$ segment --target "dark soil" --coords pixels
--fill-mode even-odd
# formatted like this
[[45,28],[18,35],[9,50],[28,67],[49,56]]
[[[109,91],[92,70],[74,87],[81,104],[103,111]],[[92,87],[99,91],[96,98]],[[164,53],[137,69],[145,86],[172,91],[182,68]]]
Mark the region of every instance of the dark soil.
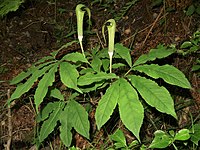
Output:
[[[10,80],[22,71],[27,69],[33,63],[44,56],[49,55],[52,51],[57,49],[64,44],[77,38],[75,33],[66,38],[66,36],[70,33],[76,30],[76,24],[75,7],[81,1],[65,0],[57,0],[56,6],[54,1],[49,1],[45,0],[41,1],[30,1],[22,5],[16,12],[10,13],[0,21],[0,49],[1,53],[0,60],[0,118],[1,122],[0,127],[0,149],[3,149],[8,139],[8,122],[6,102],[8,98],[7,94],[9,89],[13,91],[16,87],[8,85]],[[200,16],[196,14],[187,17],[183,10],[185,6],[181,9],[181,7],[169,12],[162,6],[152,7],[151,0],[140,0],[128,10],[126,14],[117,23],[117,40],[130,48],[133,58],[137,59],[140,55],[148,52],[151,48],[155,48],[160,43],[168,45],[174,43],[178,49],[180,44],[186,40],[189,40],[190,36],[200,27]],[[189,80],[193,88],[191,91],[187,91],[170,89],[174,94],[175,104],[181,108],[177,112],[179,117],[178,124],[178,128],[187,127],[191,125],[189,114],[193,114],[193,119],[199,120],[200,95],[198,91],[200,88],[200,80],[198,75],[190,70],[198,57],[198,55],[191,55],[184,57],[180,55],[174,55],[167,63],[172,64],[183,72]],[[29,149],[33,146],[32,142],[34,138],[35,120],[35,114],[31,98],[25,95],[19,100],[15,102],[16,104],[12,109],[12,124],[13,128],[12,149]],[[98,3],[91,5],[90,0],[86,0],[81,2],[86,4],[91,9],[93,22],[92,31],[98,31],[102,40],[101,28],[104,22],[109,19],[114,17],[128,1],[119,1],[114,4],[103,5]],[[77,133],[75,136],[75,143],[82,149],[89,146],[88,142]],[[88,35],[88,41],[89,48],[100,42],[96,35]],[[142,131],[146,139],[153,136],[151,131],[152,127],[148,124],[144,123],[145,131]],[[101,137],[103,133],[100,130],[95,136],[97,150],[102,143]],[[128,142],[135,138],[124,128]],[[59,145],[59,140],[55,135],[53,145]],[[80,50],[79,45],[75,46],[74,50]],[[91,119],[94,115],[93,113],[90,114]],[[158,126],[163,126],[158,123]],[[167,22],[161,23],[165,20]]]

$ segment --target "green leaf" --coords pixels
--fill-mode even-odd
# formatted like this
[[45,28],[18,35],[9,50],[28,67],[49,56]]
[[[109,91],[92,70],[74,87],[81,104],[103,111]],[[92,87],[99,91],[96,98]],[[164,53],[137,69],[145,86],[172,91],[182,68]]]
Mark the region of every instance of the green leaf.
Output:
[[[131,142],[128,147],[131,148],[137,145],[139,145],[139,142],[136,140],[135,140]],[[141,150],[141,149],[140,148],[140,150]]]
[[60,136],[61,140],[64,144],[65,146],[69,147],[71,145],[72,139],[72,132],[71,134],[72,125],[70,121],[70,120],[74,118],[71,117],[70,119],[71,114],[70,113],[70,109],[68,105],[67,105],[64,110],[63,112],[62,110],[62,112],[59,119],[61,124],[60,129]]
[[80,53],[76,52],[77,53],[71,53],[64,56],[61,60],[63,61],[64,60],[71,61],[75,63],[78,62],[89,63],[87,59]]
[[96,123],[99,130],[107,121],[108,121],[114,110],[117,104],[117,100],[119,99],[119,94],[115,94],[118,93],[119,93],[119,82],[117,81],[113,83],[112,83],[110,87],[106,90],[106,92],[100,100],[97,107],[95,115]]
[[148,147],[151,148],[164,148],[168,147],[171,143],[172,142],[170,138],[164,131],[158,130],[154,133],[155,137],[150,146]]
[[52,67],[54,66],[52,65],[47,66],[45,67],[40,70],[36,70],[32,76],[23,84],[18,85],[16,89],[13,94],[12,93],[10,100],[9,98],[8,103],[9,105],[11,101],[18,98],[22,95],[30,90],[35,82],[36,82],[39,77],[40,77],[48,70]]
[[37,112],[38,110],[39,105],[42,103],[42,102],[48,91],[48,87],[53,85],[53,83],[55,80],[55,72],[57,72],[57,70],[58,64],[55,64],[49,71],[48,73],[44,74],[44,75],[40,81],[39,80],[38,86],[35,93],[34,98],[35,106]]
[[36,118],[36,120],[38,123],[42,121],[43,121],[48,118],[50,113],[56,109],[58,106],[59,108],[60,103],[58,102],[52,102],[54,103],[50,102],[39,112],[39,113]]
[[117,43],[116,45],[115,43],[115,49],[116,53],[118,53],[122,59],[126,60],[126,61],[130,67],[132,66],[132,62],[130,52],[130,50],[122,45],[122,44]]
[[139,57],[133,65],[134,66],[135,66],[146,63],[148,61],[152,61],[156,59],[159,59],[164,58],[170,55],[176,51],[175,48],[168,48],[162,45],[158,45],[156,49],[151,49],[149,53],[147,54],[145,54]]
[[153,7],[159,6],[163,4],[163,0],[153,0],[151,4],[152,8]]
[[188,48],[192,46],[192,43],[190,41],[186,41],[183,43],[182,44],[180,47],[182,49]]
[[195,11],[199,16],[200,14],[200,6],[197,6],[195,10]]
[[184,74],[179,70],[173,66],[167,65],[160,66],[155,64],[150,64],[152,65],[142,65],[134,67],[133,70],[135,70],[146,73],[148,75],[156,79],[161,78],[166,82],[173,85],[179,86],[183,88],[187,88],[190,89],[191,87],[190,83],[189,82],[186,78]]
[[193,46],[189,49],[189,53],[193,53],[197,52],[200,48],[199,45],[195,46],[197,45]]
[[35,66],[50,60],[52,60],[50,61],[54,60],[54,57],[50,56],[45,56],[47,57],[44,57],[37,61],[37,62],[33,64]]
[[116,141],[118,144],[118,148],[116,145],[116,149],[124,147],[127,147],[126,141],[123,131],[122,131],[118,129],[115,133],[109,136],[111,140]]
[[94,71],[99,72],[100,72],[102,64],[102,61],[97,57],[95,55],[91,63],[91,67],[92,67]]
[[[19,74],[10,81],[10,85],[12,85],[16,84],[20,82],[31,75],[34,69],[35,68],[30,68],[32,69],[26,72],[24,72],[24,71]],[[36,68],[35,69],[36,71]]]
[[109,69],[109,65],[110,61],[107,59],[102,59],[102,63],[104,71],[105,72],[107,72]]
[[55,88],[50,91],[50,96],[56,98],[60,100],[64,100],[64,96],[62,94],[59,89]]
[[80,75],[90,73],[95,73],[95,71],[91,68],[84,68],[78,73],[82,74]]
[[114,69],[121,67],[125,67],[126,65],[122,63],[115,63],[117,64],[113,64],[112,67]]
[[174,140],[178,140],[183,141],[188,140],[190,137],[190,131],[187,129],[183,129],[179,131],[178,132],[175,136]]
[[72,45],[72,44],[77,43],[79,42],[75,40],[70,42],[69,42],[64,45],[62,45],[62,47],[57,50],[52,52],[51,54],[55,59],[56,57],[56,56],[59,52],[61,50],[65,48],[65,49]]
[[60,65],[60,76],[62,83],[68,87],[76,90],[81,93],[83,92],[77,87],[77,79],[79,76],[79,74],[75,67],[76,66],[74,66],[67,62],[61,62]]
[[81,91],[84,91],[82,92],[87,93],[95,90],[99,88],[98,87],[102,86],[104,83],[104,81],[99,81],[101,82],[97,82],[86,86],[80,87]]
[[80,150],[80,149],[73,146],[74,147],[70,147],[69,150]]
[[192,67],[192,71],[196,71],[200,70],[200,65],[193,65]]
[[186,15],[189,16],[190,16],[195,12],[195,8],[194,5],[190,5],[187,11],[186,10]]
[[161,86],[161,88],[158,84],[151,80],[147,79],[146,78],[133,75],[132,74],[129,78],[132,84],[138,91],[142,97],[150,106],[154,107],[159,111],[163,113],[166,113],[171,115],[175,118],[177,119],[177,117],[174,108],[174,103],[172,98],[169,93],[167,89]]
[[[37,69],[42,69],[42,68],[47,66],[50,65],[51,65],[57,62],[57,60],[51,60],[46,62],[40,63],[39,62],[36,66]],[[37,62],[36,61],[36,63],[37,63]]]
[[88,113],[86,111],[80,104],[73,100],[71,100],[68,104],[68,106],[70,110],[70,115],[74,117],[71,118],[71,122],[75,130],[82,135],[88,139],[89,139],[89,134],[90,124],[88,118]]
[[[120,82],[119,95],[118,101],[120,117],[124,125],[136,136],[138,140],[140,140],[139,135],[140,129],[143,122],[144,114],[144,109],[140,101],[139,100],[137,92],[135,90],[125,79],[121,78],[120,77],[119,82]],[[118,93],[117,91],[116,93]]]
[[91,84],[95,82],[99,82],[99,81],[111,79],[115,78],[119,78],[113,73],[109,73],[109,74],[102,72],[98,72],[100,73],[94,74],[89,73],[82,76],[78,79],[78,85],[82,86]]
[[15,11],[19,8],[19,6],[25,1],[23,0],[4,0],[0,2],[0,15],[3,16],[10,12]]
[[108,52],[108,48],[103,48],[105,49],[100,50],[97,54],[96,56],[100,58],[109,58]]
[[30,76],[31,74],[35,74],[35,72],[38,72],[36,71],[43,69],[41,68],[46,67],[51,65],[56,62],[54,61],[48,61],[50,62],[46,62],[42,64],[37,65],[39,66],[34,66],[34,65],[29,68],[26,72],[22,72],[14,78],[12,80],[10,83],[11,85],[16,84],[22,81],[26,78]]
[[200,124],[194,124],[193,127],[194,132],[195,133],[191,134],[191,141],[198,146],[198,142],[200,141]]
[[64,103],[60,103],[58,108],[57,106],[55,109],[50,115],[48,119],[44,121],[41,127],[39,135],[39,142],[42,143],[54,129],[57,124],[58,119],[59,121],[59,116],[60,116],[64,105],[62,104]]

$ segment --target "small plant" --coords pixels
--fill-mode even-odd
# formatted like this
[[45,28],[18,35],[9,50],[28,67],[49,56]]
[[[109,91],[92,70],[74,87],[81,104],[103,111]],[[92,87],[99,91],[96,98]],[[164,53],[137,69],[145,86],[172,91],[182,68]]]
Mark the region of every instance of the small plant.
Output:
[[[137,140],[132,141],[129,145],[127,144],[125,136],[122,130],[118,129],[115,133],[109,136],[110,140],[114,142],[114,149],[129,150],[133,149],[134,148],[138,147],[139,143]],[[108,149],[111,150],[112,150],[112,148]]]
[[191,5],[187,8],[186,13],[187,16],[191,16],[195,13],[198,13],[196,14],[200,15],[200,5],[194,4],[192,5]]
[[[183,42],[181,46],[180,45],[180,50],[178,50],[178,53],[182,54],[184,56],[195,54],[197,54],[198,55],[200,51],[199,52],[200,48],[200,31],[196,31],[192,36],[190,40],[188,41]],[[192,68],[192,71],[199,72],[200,68],[200,59],[198,58],[197,58],[195,63]]]
[[[62,48],[67,47],[78,42],[73,41],[61,47],[60,49],[41,59],[30,67],[27,71],[21,73],[9,83],[18,86],[8,101],[8,105],[14,100],[19,98],[24,94],[30,91],[30,89],[35,89],[34,102],[37,115],[37,121],[40,126],[39,131],[37,135],[36,142],[38,146],[55,130],[59,130],[61,140],[66,147],[70,147],[73,136],[71,131],[73,127],[79,134],[90,140],[90,124],[88,118],[88,113],[81,102],[91,105],[91,102],[87,96],[89,93],[103,91],[103,95],[99,101],[96,109],[95,116],[96,124],[99,130],[109,119],[117,106],[118,106],[120,118],[125,127],[133,133],[140,143],[140,138],[139,134],[144,118],[144,108],[141,101],[145,101],[150,106],[177,119],[173,100],[166,88],[157,84],[154,80],[160,78],[169,84],[189,89],[191,88],[190,84],[182,72],[174,67],[167,64],[161,66],[157,64],[153,64],[154,60],[166,58],[177,50],[173,47],[167,47],[159,44],[157,48],[150,50],[150,52],[141,56],[132,64],[132,60],[129,49],[118,43],[114,45],[115,20],[110,19],[103,25],[108,27],[109,37],[108,49],[101,49],[97,46],[90,51],[84,52],[82,48],[82,54],[77,52],[67,54],[57,60],[57,55]],[[81,45],[83,35],[82,22],[78,30],[78,36],[82,36],[79,40]],[[81,3],[77,9],[84,7]],[[81,20],[83,19],[77,19],[77,23]],[[118,73],[117,69],[122,69]],[[142,99],[138,99],[140,94]],[[146,74],[147,78],[142,74]],[[111,53],[113,54],[111,58]]]
[[165,148],[171,145],[173,145],[174,149],[177,150],[178,150],[178,149],[175,144],[175,141],[185,141],[189,139],[190,138],[190,134],[188,129],[183,129],[181,130],[176,133],[172,130],[169,131],[169,135],[168,133],[161,130],[158,130],[154,133],[155,137],[150,146],[148,147],[151,148]]
[[25,0],[2,0],[0,3],[0,16],[2,17],[9,13],[9,12],[16,11],[19,7],[24,1]]
[[193,53],[198,53],[198,52],[200,49],[200,31],[196,31],[192,36],[190,40],[188,41],[183,42],[181,46],[180,45],[181,50],[177,51],[183,55],[187,55]]
[[173,130],[168,131],[170,132],[165,132],[161,130],[157,130],[154,134],[155,136],[152,142],[149,147],[150,148],[165,148],[170,146],[171,145],[173,146],[175,150],[178,150],[177,146],[175,144],[178,140],[179,142],[183,142],[184,145],[188,144],[190,140],[193,144],[195,144],[196,145],[196,149],[194,145],[193,145],[193,150],[196,150],[197,146],[198,148],[198,143],[200,140],[200,124],[192,124],[192,127],[189,129],[183,129],[179,130],[176,134]]

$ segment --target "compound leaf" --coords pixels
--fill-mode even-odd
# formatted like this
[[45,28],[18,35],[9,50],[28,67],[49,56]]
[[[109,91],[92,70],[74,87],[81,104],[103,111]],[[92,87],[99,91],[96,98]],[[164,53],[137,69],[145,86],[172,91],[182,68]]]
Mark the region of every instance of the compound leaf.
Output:
[[38,78],[42,76],[46,71],[50,69],[53,65],[48,65],[50,66],[47,66],[43,68],[40,70],[36,70],[28,80],[23,84],[19,84],[14,92],[11,96],[12,97],[8,100],[8,104],[10,104],[11,101],[18,98],[22,95],[30,90],[35,82],[36,82]]
[[37,71],[43,69],[41,68],[46,67],[50,65],[50,64],[56,62],[54,61],[49,61],[51,62],[46,62],[37,66],[33,66],[35,65],[31,66],[25,73],[24,71],[22,72],[11,80],[10,83],[12,85],[17,84],[22,81],[26,78],[30,76],[32,74],[37,74]]
[[80,104],[73,100],[71,100],[68,104],[68,106],[70,110],[70,115],[74,117],[70,119],[72,120],[71,121],[72,125],[76,131],[88,139],[89,139],[89,133],[90,125],[88,119],[88,113],[86,111]]
[[170,55],[176,51],[175,48],[166,48],[166,47],[162,45],[158,45],[156,49],[151,49],[149,53],[148,54],[144,54],[139,57],[133,65],[134,66],[135,66],[146,63],[148,61],[152,61],[158,58],[159,59],[164,58]]
[[155,107],[158,111],[172,115],[175,118],[177,118],[174,108],[174,103],[172,98],[169,93],[167,89],[163,87],[160,87],[158,84],[151,80],[147,79],[146,78],[133,75],[130,75],[129,78],[132,84],[138,91],[142,97],[150,106]]
[[179,86],[183,88],[191,88],[191,86],[189,82],[186,78],[184,74],[179,70],[173,66],[167,65],[160,66],[155,64],[150,64],[152,65],[142,65],[134,67],[133,70],[135,70],[146,73],[148,75],[156,79],[158,78],[162,78],[164,81],[170,84]]
[[119,99],[119,94],[116,93],[119,93],[119,81],[115,81],[117,82],[112,83],[112,85],[107,89],[105,94],[103,96],[99,102],[98,106],[96,110],[95,117],[98,129],[100,129],[109,119],[115,108],[117,104],[117,100]]
[[39,80],[38,86],[35,93],[34,97],[34,101],[36,106],[34,107],[36,107],[36,111],[38,111],[38,108],[39,106],[42,102],[48,91],[48,87],[53,85],[53,83],[55,79],[55,73],[57,70],[58,64],[54,64],[56,65],[50,69],[49,72],[44,75],[40,81]]
[[79,76],[79,74],[75,67],[76,66],[74,66],[67,62],[61,62],[60,65],[60,76],[62,83],[66,85],[68,87],[76,90],[81,93],[83,92],[77,87],[77,79]]
[[135,90],[125,79],[121,78],[119,79],[120,85],[119,92],[119,96],[118,100],[120,117],[124,125],[136,136],[138,140],[140,139],[139,136],[140,129],[143,122],[144,114],[144,109],[140,101],[139,100],[137,92]]

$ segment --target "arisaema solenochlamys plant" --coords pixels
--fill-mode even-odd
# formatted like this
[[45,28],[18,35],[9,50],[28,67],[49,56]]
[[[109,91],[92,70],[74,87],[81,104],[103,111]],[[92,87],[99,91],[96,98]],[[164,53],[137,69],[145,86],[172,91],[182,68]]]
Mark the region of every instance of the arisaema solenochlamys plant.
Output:
[[114,51],[114,41],[115,37],[116,23],[114,19],[109,19],[109,20],[105,22],[102,28],[102,32],[104,39],[104,40],[106,44],[105,33],[104,35],[105,26],[107,26],[108,32],[108,51],[110,62],[110,74],[112,71],[112,59]]
[[[87,12],[89,19],[89,23],[91,18],[91,13],[89,8],[82,4],[78,4],[76,7],[76,12],[77,22],[77,26],[78,40],[79,40],[82,52],[83,55],[85,56],[82,42],[83,38],[83,26],[84,16],[85,12]],[[90,22],[89,24],[89,29],[90,27]]]

